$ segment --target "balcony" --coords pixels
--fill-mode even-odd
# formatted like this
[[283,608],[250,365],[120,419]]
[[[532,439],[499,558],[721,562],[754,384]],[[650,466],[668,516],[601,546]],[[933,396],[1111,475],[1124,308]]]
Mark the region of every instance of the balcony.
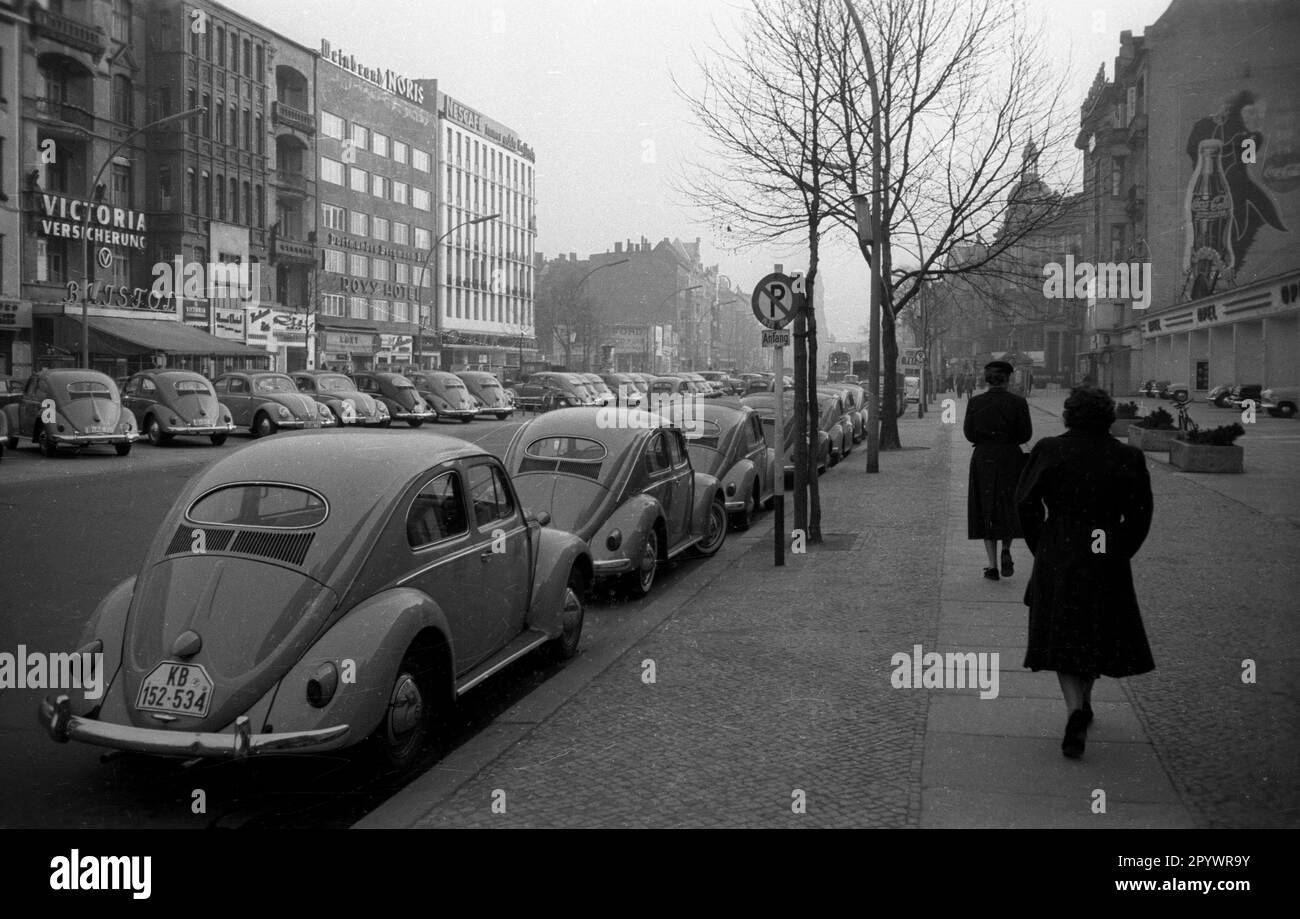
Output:
[[315,133],[315,125],[314,118],[308,113],[280,101],[274,101],[272,108],[272,114],[273,122],[302,132],[311,135]]
[[313,264],[315,260],[314,248],[311,243],[280,237],[276,237],[272,246],[271,257],[274,261]]
[[25,116],[40,120],[75,126],[89,132],[93,132],[95,127],[95,115],[90,111],[77,104],[39,97],[25,97]]
[[307,189],[306,177],[302,172],[294,170],[278,169],[275,174],[278,188],[282,191],[287,191],[305,196]]
[[32,27],[37,36],[48,38],[90,54],[98,61],[106,49],[103,30],[60,14],[38,8],[32,8]]

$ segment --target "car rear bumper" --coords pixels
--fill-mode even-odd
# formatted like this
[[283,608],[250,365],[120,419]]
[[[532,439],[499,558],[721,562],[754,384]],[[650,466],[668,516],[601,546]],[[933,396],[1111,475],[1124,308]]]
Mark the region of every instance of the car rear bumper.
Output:
[[210,436],[212,435],[232,432],[236,427],[232,424],[227,425],[199,426],[169,426],[164,429],[165,433],[176,435]]
[[102,722],[71,714],[69,696],[46,697],[39,707],[39,720],[54,741],[62,743],[71,740],[127,751],[151,754],[218,759],[238,759],[257,754],[295,752],[312,752],[334,749],[344,744],[350,729],[346,724],[320,730],[274,734],[252,734],[247,716],[238,717],[234,733],[164,731]]
[[133,443],[139,439],[139,435],[133,432],[128,434],[89,434],[83,435],[55,434],[51,436],[51,440],[58,445],[77,445],[75,446]]

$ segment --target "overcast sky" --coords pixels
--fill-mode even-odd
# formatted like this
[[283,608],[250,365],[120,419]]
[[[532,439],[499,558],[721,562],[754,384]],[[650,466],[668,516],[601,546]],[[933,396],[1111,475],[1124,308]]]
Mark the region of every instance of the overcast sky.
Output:
[[[702,238],[705,259],[747,291],[774,262],[784,262],[787,271],[805,269],[806,254],[797,250],[728,252],[725,240],[711,238],[706,220],[679,201],[670,186],[683,158],[697,153],[699,141],[669,74],[689,87],[700,81],[691,51],[734,31],[744,4],[732,0],[427,0],[225,0],[226,5],[309,47],[318,48],[322,37],[367,65],[423,78],[437,78],[443,91],[515,130],[537,153],[538,249],[547,254],[605,252],[624,239]],[[1079,106],[1103,61],[1109,78],[1122,29],[1140,33],[1168,7],[1168,0],[1028,0],[1031,14],[1044,20],[1053,54],[1071,74]],[[855,338],[864,321],[867,269],[851,254],[833,254],[823,261],[824,304],[831,329],[841,339]]]

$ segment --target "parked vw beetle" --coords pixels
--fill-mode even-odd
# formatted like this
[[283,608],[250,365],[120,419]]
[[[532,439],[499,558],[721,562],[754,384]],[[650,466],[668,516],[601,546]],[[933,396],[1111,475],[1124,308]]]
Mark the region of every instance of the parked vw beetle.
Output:
[[[768,445],[775,449],[775,392],[760,392],[747,395],[741,399],[741,403],[754,409],[759,415],[764,427],[764,435]],[[794,400],[794,393],[788,390],[783,393],[784,410],[783,417],[783,438],[785,446],[784,472],[786,476],[793,476],[795,464],[794,426],[793,422]],[[825,471],[830,463],[831,447],[831,433],[819,425],[818,438],[819,448],[818,452],[817,469],[819,474]]]
[[130,377],[122,388],[122,402],[131,412],[139,428],[153,445],[160,446],[170,441],[176,436],[207,436],[213,445],[220,446],[235,428],[229,409],[219,403],[212,384],[200,373],[184,370],[145,370]]
[[668,414],[669,419],[683,431],[693,468],[717,478],[725,491],[727,512],[737,529],[748,529],[753,514],[770,502],[774,489],[773,474],[775,453],[766,441],[760,416],[752,408],[732,399],[675,403]]
[[479,404],[471,394],[462,379],[455,374],[444,371],[433,371],[425,373],[411,373],[409,378],[426,404],[434,410],[437,419],[448,418],[465,423],[471,423],[479,412]]
[[98,372],[81,369],[55,369],[40,371],[29,378],[19,402],[4,406],[7,446],[15,450],[21,437],[29,439],[39,447],[43,457],[53,457],[59,447],[79,448],[94,445],[112,445],[119,456],[127,456],[139,434],[131,413],[123,407],[117,385],[110,377]]
[[234,423],[239,427],[247,428],[254,437],[263,437],[271,435],[282,429],[299,430],[333,426],[336,420],[329,408],[306,394],[301,393],[292,379],[287,374],[265,371],[231,371],[218,376],[212,383],[218,400],[229,409]]
[[681,431],[660,416],[636,410],[609,407],[564,409],[550,412],[524,424],[516,432],[504,458],[524,505],[535,512],[549,512],[558,527],[573,532],[590,544],[596,578],[619,578],[633,596],[645,596],[653,586],[658,564],[689,550],[706,557],[716,554],[725,541],[728,523],[724,490],[717,478],[694,469]]
[[391,372],[356,372],[352,377],[360,391],[373,396],[385,404],[393,420],[407,422],[410,427],[418,428],[425,422],[437,421],[438,415],[419,394],[414,383],[402,374]]
[[500,381],[494,374],[483,371],[464,371],[457,374],[471,395],[479,404],[478,414],[494,415],[499,420],[504,420],[512,414],[515,406]]
[[1261,405],[1272,417],[1293,418],[1297,413],[1297,406],[1300,402],[1300,387],[1292,386],[1275,386],[1263,390],[1261,394]]
[[82,651],[103,654],[103,673],[112,675],[99,701],[52,694],[40,705],[40,718],[51,737],[152,754],[229,759],[267,753],[312,753],[355,745],[369,738],[378,762],[399,770],[414,764],[435,712],[527,652],[545,645],[561,659],[577,652],[583,620],[582,594],[591,574],[591,557],[581,539],[525,517],[509,479],[496,457],[457,438],[410,434],[339,437],[300,431],[254,445],[214,462],[183,491],[161,526],[137,575],[116,586],[101,603],[82,636]]
[[299,390],[327,407],[340,426],[388,427],[392,420],[384,403],[358,390],[350,378],[340,372],[321,370],[306,370],[293,373],[291,377]]
[[852,428],[852,439],[855,444],[861,442],[865,436],[867,422],[866,393],[860,386],[843,382],[820,384],[819,388],[839,393],[843,400],[846,413],[849,417]]

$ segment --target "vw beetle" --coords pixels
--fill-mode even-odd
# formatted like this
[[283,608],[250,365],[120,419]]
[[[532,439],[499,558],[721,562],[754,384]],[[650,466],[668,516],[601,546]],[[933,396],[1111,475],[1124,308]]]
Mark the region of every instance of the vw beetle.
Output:
[[137,373],[128,379],[122,389],[122,402],[131,412],[139,428],[153,445],[160,446],[170,441],[176,436],[207,436],[215,447],[222,445],[235,427],[229,409],[219,403],[212,384],[200,373],[184,370],[145,370]]
[[717,478],[693,468],[682,432],[661,416],[633,409],[588,407],[555,410],[526,423],[516,431],[504,458],[524,505],[551,515],[558,527],[573,532],[589,543],[597,579],[619,579],[632,596],[646,596],[654,582],[658,564],[688,551],[707,557],[717,553],[725,541],[728,523],[724,490]]
[[328,408],[338,424],[343,426],[384,427],[391,425],[391,418],[385,405],[373,397],[357,390],[356,385],[345,375],[336,371],[316,370],[304,370],[292,373],[291,378],[302,393],[311,397]]
[[499,420],[504,420],[512,414],[515,407],[501,383],[494,374],[483,371],[462,371],[457,374],[471,395],[479,404],[478,414],[494,415]]
[[773,474],[776,453],[766,442],[761,418],[757,412],[736,400],[724,399],[707,401],[700,400],[675,403],[668,414],[669,419],[683,431],[692,465],[697,470],[716,477],[723,487],[727,512],[738,529],[748,529],[752,520],[752,515],[771,501],[774,487]]
[[43,457],[54,457],[59,447],[79,448],[94,445],[112,445],[119,456],[127,456],[139,435],[132,414],[123,407],[117,385],[110,377],[98,372],[81,369],[42,370],[29,378],[19,402],[3,406],[7,424],[6,438],[9,449],[16,449],[20,438],[27,438],[37,445]]
[[447,418],[465,423],[471,423],[479,412],[479,404],[471,394],[463,380],[456,374],[446,371],[413,372],[408,376],[425,403],[435,411],[437,419]]
[[300,430],[334,426],[334,416],[327,406],[300,392],[292,379],[284,373],[261,371],[230,371],[219,376],[212,382],[219,401],[228,408],[236,426],[247,428],[252,437],[263,437],[275,434],[279,429]]
[[[741,403],[752,408],[759,414],[767,443],[775,449],[775,417],[776,397],[774,392],[759,392],[743,396]],[[793,415],[794,409],[794,393],[788,390],[783,392],[783,406],[784,473],[787,477],[793,476],[795,468],[795,451]],[[831,432],[821,426],[819,418],[817,471],[819,475],[827,469],[831,459]]]
[[374,397],[385,405],[392,419],[407,422],[410,427],[417,428],[427,421],[437,421],[438,415],[419,394],[414,383],[402,374],[391,372],[368,372],[353,372],[352,377],[360,391]]
[[51,737],[149,754],[226,759],[269,753],[312,753],[369,742],[379,764],[399,771],[413,764],[439,709],[518,658],[545,645],[561,659],[577,652],[583,620],[582,596],[591,574],[591,556],[581,539],[526,517],[499,459],[459,439],[410,433],[339,438],[316,432],[297,432],[260,442],[216,461],[190,483],[165,518],[137,575],[116,586],[99,605],[82,636],[82,653],[102,653],[106,685],[98,701],[52,693],[40,704],[39,718]]

